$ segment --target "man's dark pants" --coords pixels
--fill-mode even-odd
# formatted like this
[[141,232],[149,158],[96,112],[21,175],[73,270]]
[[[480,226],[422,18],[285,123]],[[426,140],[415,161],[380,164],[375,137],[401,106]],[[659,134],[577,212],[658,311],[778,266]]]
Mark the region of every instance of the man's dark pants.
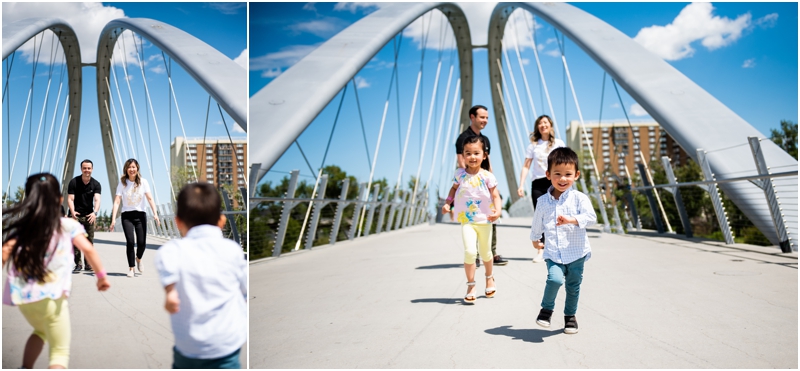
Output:
[[[88,216],[78,216],[77,219],[86,231],[89,242],[93,244],[94,232],[95,224],[88,222]],[[83,263],[84,257],[80,250],[73,246],[74,256],[74,263],[77,265],[81,265],[86,267],[87,270],[91,268],[87,260],[84,266]]]

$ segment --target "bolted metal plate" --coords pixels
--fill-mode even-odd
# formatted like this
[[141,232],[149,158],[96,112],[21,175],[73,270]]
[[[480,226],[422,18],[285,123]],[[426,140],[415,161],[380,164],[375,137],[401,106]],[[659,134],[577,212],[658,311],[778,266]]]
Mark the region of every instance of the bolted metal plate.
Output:
[[718,272],[714,272],[714,274],[724,276],[752,276],[758,275],[762,274],[758,272],[736,271],[720,271]]

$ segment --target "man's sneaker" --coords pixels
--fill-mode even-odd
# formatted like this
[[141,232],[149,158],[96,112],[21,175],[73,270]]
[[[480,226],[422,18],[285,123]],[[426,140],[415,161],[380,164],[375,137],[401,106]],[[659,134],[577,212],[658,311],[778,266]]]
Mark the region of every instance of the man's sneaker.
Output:
[[550,322],[553,311],[551,310],[546,309],[542,308],[537,318],[536,323],[541,326],[544,327],[549,328],[550,326]]
[[575,316],[565,316],[565,324],[564,333],[569,334],[576,334],[578,331],[578,325]]
[[93,271],[93,268],[89,265],[88,264],[85,266],[85,270],[88,271]]
[[78,272],[84,269],[83,268],[81,265],[80,265],[75,265],[73,272]]
[[502,266],[506,265],[508,264],[508,260],[503,259],[502,256],[498,255],[495,255],[493,259],[493,265]]

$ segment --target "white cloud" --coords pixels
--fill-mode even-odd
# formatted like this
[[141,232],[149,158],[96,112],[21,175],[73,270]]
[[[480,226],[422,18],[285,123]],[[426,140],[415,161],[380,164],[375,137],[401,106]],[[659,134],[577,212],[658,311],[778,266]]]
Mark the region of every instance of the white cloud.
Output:
[[710,50],[714,50],[728,45],[736,41],[742,36],[742,32],[751,25],[751,14],[747,13],[739,16],[734,20],[724,17],[715,16],[712,14],[714,9],[711,3],[693,3],[686,6],[672,22],[665,26],[655,25],[641,29],[634,39],[648,50],[666,60],[678,60],[692,56],[695,51],[692,47],[692,43],[699,40],[703,46]]
[[262,71],[261,77],[266,78],[273,78],[279,76],[282,72],[280,67],[276,68],[268,69],[263,72]]
[[[273,77],[279,75],[280,71],[293,65],[319,46],[319,44],[314,45],[293,45],[285,47],[276,52],[267,54],[266,55],[250,59],[250,70],[255,71],[268,71],[261,75],[264,77]],[[264,76],[269,73],[275,76]]]
[[349,23],[339,18],[331,17],[324,17],[326,18],[313,20],[306,22],[297,23],[289,25],[287,28],[295,34],[308,33],[324,38],[331,37],[348,26]]
[[620,108],[620,104],[618,103],[614,103],[609,106],[612,108]]
[[552,49],[541,54],[543,54],[549,56],[559,58],[557,57],[561,57],[561,53],[559,49]]
[[226,2],[224,3],[209,3],[208,6],[224,14],[229,15],[237,14],[240,9],[246,9],[246,3],[238,3]]
[[359,76],[357,76],[355,77],[356,87],[360,89],[362,88],[366,88],[370,87],[370,84],[363,78]]
[[242,67],[246,70],[248,69],[249,51],[250,50],[246,48],[241,52],[239,56],[236,57],[233,61]]
[[523,65],[529,65],[530,63],[530,59],[526,58],[522,58],[521,61]]
[[236,133],[245,133],[247,132],[243,129],[242,129],[240,125],[236,123],[234,123],[233,128],[233,132]]
[[779,17],[777,13],[771,13],[754,21],[754,25],[763,28],[769,28],[774,27],[777,22],[778,18]]
[[753,68],[756,66],[755,59],[756,58],[753,58],[745,60],[742,66],[742,68]]
[[[511,50],[514,49],[515,44],[518,43],[520,51],[530,49],[533,44],[533,33],[528,31],[534,29],[539,29],[544,26],[535,21],[531,13],[521,8],[514,11],[509,18],[509,21],[506,23],[503,40],[503,45]],[[556,40],[553,38],[547,41],[548,44]],[[543,46],[539,43],[538,50],[542,50]]]
[[151,67],[149,70],[157,74],[164,74],[166,71],[165,67],[162,65],[156,65],[155,67]]
[[385,3],[365,2],[341,2],[334,5],[334,10],[339,11],[350,11],[351,13],[355,13],[361,8],[363,8],[365,13],[369,13],[379,8],[390,4]]
[[[6,24],[33,17],[55,17],[63,19],[73,27],[77,35],[81,49],[81,55],[82,63],[95,63],[96,57],[97,41],[104,26],[111,20],[125,17],[124,11],[113,6],[104,6],[100,3],[70,3],[64,2],[54,3],[22,2],[4,3],[2,5],[2,23]],[[33,61],[33,41],[31,39],[18,49],[29,63]],[[123,36],[129,46],[127,63],[135,63],[136,59],[130,32],[126,32]],[[45,34],[40,63],[45,61],[51,42],[51,34],[48,30]],[[43,39],[39,37],[36,43]]]
[[638,116],[636,117],[645,116],[649,116],[648,112],[639,104],[637,103],[633,103],[635,104],[632,104],[629,111],[632,116]]
[[307,10],[316,12],[317,10],[314,2],[308,2],[310,3],[306,3],[302,8],[303,10]]

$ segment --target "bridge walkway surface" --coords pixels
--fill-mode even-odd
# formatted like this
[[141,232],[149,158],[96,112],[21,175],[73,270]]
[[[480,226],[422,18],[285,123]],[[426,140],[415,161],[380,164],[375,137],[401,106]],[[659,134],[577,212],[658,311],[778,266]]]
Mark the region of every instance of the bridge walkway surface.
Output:
[[[578,311],[579,334],[563,334],[564,288],[559,292],[551,328],[542,328],[535,323],[546,279],[546,265],[531,263],[534,253],[529,238],[529,218],[511,218],[498,225],[498,252],[511,262],[495,269],[497,296],[488,300],[481,294],[474,306],[463,305],[460,299],[466,291],[461,237],[458,224],[422,225],[253,262],[250,266],[250,348],[251,368],[798,368],[798,276],[797,253],[782,254],[778,248],[736,244],[646,232],[618,235],[589,231],[594,256],[586,264]],[[485,287],[482,268],[476,273],[480,294]]]
[[[110,280],[111,288],[104,292],[97,292],[94,274],[86,271],[73,274],[73,285],[69,301],[72,337],[69,368],[88,369],[106,368],[141,369],[167,369],[172,367],[174,339],[168,314],[164,308],[165,293],[159,282],[153,261],[156,250],[166,241],[152,236],[147,237],[147,248],[143,257],[143,275],[136,274],[135,278],[126,278],[127,264],[124,235],[120,232],[96,232],[94,241]],[[2,316],[3,368],[17,368],[21,366],[24,345],[33,330],[16,307],[3,306]],[[47,344],[35,364],[35,368],[48,368],[48,350]],[[242,366],[247,365],[246,343],[240,358]]]

